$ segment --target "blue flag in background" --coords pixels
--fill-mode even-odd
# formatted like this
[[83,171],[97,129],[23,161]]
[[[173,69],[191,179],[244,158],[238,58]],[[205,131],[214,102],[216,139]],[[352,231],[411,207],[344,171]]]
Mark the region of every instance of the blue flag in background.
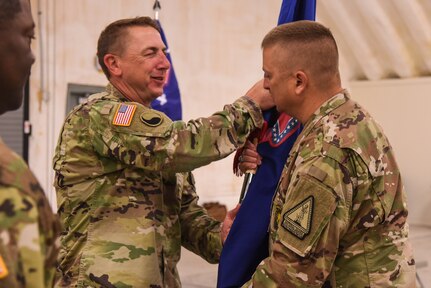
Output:
[[300,20],[310,20],[314,21],[316,12],[316,0],[283,0],[278,20],[278,25],[279,25]]
[[152,108],[165,113],[168,117],[175,121],[176,120],[182,120],[182,111],[180,95],[178,84],[174,70],[173,65],[169,51],[168,44],[163,30],[161,24],[157,19],[160,29],[162,39],[167,49],[167,57],[171,65],[168,76],[168,81],[164,89],[164,94],[159,97],[151,103]]
[[[249,188],[223,247],[219,263],[217,284],[217,288],[234,287],[240,287],[251,278],[256,268],[260,262],[269,256],[268,236],[268,230],[270,219],[270,209],[273,197],[283,168],[292,147],[301,130],[300,124],[293,118],[283,113],[279,114],[274,108],[263,113],[265,121],[264,126],[258,138],[257,152],[262,156],[262,162],[252,179]],[[316,0],[283,0],[279,17],[278,25],[299,20],[315,20]],[[238,151],[236,157],[243,151]]]

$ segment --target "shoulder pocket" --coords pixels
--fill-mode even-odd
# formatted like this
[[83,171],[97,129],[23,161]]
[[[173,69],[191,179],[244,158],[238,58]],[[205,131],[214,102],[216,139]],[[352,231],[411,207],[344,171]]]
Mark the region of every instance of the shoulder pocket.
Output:
[[300,256],[303,257],[311,251],[313,246],[319,238],[323,230],[328,224],[331,217],[335,210],[337,203],[336,197],[330,188],[322,184],[316,179],[307,175],[303,175],[293,188],[289,192],[281,214],[280,225],[278,229],[279,241],[285,246]]

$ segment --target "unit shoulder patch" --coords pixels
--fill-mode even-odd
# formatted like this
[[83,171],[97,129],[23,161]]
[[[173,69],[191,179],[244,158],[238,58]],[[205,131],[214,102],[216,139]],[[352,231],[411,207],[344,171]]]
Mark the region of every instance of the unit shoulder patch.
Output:
[[286,212],[283,217],[282,227],[292,234],[298,238],[302,240],[307,235],[310,233],[311,227],[312,217],[314,205],[314,196],[310,196]]
[[143,112],[140,116],[140,120],[146,125],[152,127],[156,127],[162,124],[163,120],[163,117],[160,117],[162,116],[158,114],[158,112],[151,110]]
[[280,226],[278,230],[279,241],[290,250],[302,257],[311,252],[316,241],[326,241],[321,239],[324,230],[330,222],[337,206],[337,198],[333,189],[323,184],[315,178],[303,174],[295,184],[290,187],[281,213]]
[[123,103],[118,106],[113,119],[112,124],[116,126],[122,126],[127,127],[131,124],[134,114],[136,110],[136,105],[132,104],[125,104]]
[[100,112],[103,115],[109,115],[111,113],[111,109],[112,109],[114,105],[112,104],[104,104]]

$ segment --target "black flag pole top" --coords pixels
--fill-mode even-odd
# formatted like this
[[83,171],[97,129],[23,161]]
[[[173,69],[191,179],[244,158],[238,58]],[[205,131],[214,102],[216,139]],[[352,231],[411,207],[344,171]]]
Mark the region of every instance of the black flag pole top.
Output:
[[153,11],[155,12],[155,16],[154,18],[155,20],[159,20],[159,12],[161,9],[160,1],[159,0],[155,0],[153,7]]

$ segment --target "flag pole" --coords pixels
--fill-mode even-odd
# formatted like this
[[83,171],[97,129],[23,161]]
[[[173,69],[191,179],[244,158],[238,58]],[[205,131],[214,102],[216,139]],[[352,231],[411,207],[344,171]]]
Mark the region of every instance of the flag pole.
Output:
[[[239,203],[240,205],[243,201],[247,193],[254,174],[256,173],[257,169],[257,168],[255,169],[246,171],[239,199]],[[258,142],[258,138],[254,138],[253,140],[253,144],[257,147]]]
[[242,203],[249,188],[249,186],[253,177],[253,174],[251,173],[246,173],[244,177],[244,179],[240,195],[239,200],[239,204],[241,204]]
[[153,10],[155,14],[154,17],[155,20],[159,20],[159,11],[161,10],[161,6],[159,0],[155,0],[153,7]]
[[182,119],[181,104],[181,100],[180,93],[169,50],[168,44],[161,24],[159,20],[159,16],[161,9],[161,5],[159,0],[155,0],[153,7],[154,15],[154,19],[157,23],[159,27],[159,32],[163,42],[165,46],[165,54],[170,63],[170,67],[167,72],[166,82],[163,88],[163,94],[161,95],[151,103],[151,107],[156,110],[160,111],[164,113],[170,118],[175,121]]

